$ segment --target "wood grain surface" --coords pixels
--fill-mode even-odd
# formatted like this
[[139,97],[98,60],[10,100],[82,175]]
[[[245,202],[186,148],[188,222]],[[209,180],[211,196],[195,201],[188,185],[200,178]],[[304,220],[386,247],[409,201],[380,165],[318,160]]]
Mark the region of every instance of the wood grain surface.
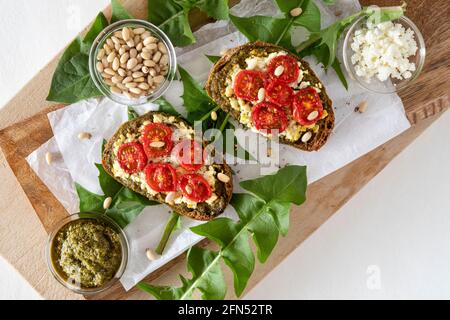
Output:
[[[84,297],[73,294],[56,283],[46,269],[43,254],[47,230],[68,213],[28,166],[25,157],[49,139],[52,134],[46,115],[50,111],[64,106],[52,105],[45,101],[57,57],[42,70],[0,111],[0,142],[0,175],[4,180],[0,187],[0,200],[5,207],[0,212],[2,223],[0,227],[0,254],[14,266],[45,299],[79,299]],[[248,291],[319,227],[434,121],[450,106],[450,31],[450,1],[418,1],[409,0],[407,14],[421,29],[425,37],[428,51],[427,60],[424,70],[417,82],[400,93],[409,119],[414,126],[403,134],[343,168],[309,186],[307,201],[303,206],[294,208],[291,217],[291,230],[296,230],[281,240],[266,264],[257,266],[248,286]],[[149,276],[146,281],[164,284],[178,283],[176,274],[185,272],[184,254]],[[90,298],[101,299],[139,299],[149,297],[136,289],[126,292],[118,285],[107,292]],[[147,10],[145,0],[122,2],[137,18],[145,18]],[[205,23],[205,16],[196,10],[190,18],[195,28]],[[395,5],[402,1],[361,1],[365,5]],[[226,275],[228,287],[232,289],[232,278],[227,271]],[[214,245],[205,241],[200,245],[209,247]],[[110,16],[110,9],[105,9],[106,16]],[[231,289],[227,298],[233,298]]]

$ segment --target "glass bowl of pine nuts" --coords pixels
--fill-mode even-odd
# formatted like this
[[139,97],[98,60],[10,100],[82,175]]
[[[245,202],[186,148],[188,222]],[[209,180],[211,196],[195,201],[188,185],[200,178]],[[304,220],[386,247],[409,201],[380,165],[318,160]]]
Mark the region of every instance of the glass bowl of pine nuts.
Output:
[[91,48],[89,58],[89,67],[92,80],[103,95],[120,104],[127,105],[139,105],[154,101],[164,94],[175,77],[177,66],[175,50],[169,39],[158,27],[144,20],[131,19],[117,22],[107,27],[98,35]]

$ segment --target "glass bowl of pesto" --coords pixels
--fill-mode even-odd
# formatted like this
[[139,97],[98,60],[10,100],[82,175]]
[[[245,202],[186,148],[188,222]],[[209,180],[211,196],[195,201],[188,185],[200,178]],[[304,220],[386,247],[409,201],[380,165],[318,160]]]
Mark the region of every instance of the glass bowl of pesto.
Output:
[[129,248],[129,244],[125,234],[118,224],[104,214],[94,213],[78,213],[69,216],[58,223],[54,230],[50,233],[46,248],[46,256],[48,267],[55,278],[65,287],[77,293],[87,295],[101,292],[109,288],[120,279],[127,265]]

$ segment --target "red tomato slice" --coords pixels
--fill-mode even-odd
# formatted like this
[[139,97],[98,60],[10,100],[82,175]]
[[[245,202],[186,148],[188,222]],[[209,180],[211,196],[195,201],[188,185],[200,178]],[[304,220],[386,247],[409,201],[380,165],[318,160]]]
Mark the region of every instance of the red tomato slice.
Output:
[[[294,97],[293,107],[293,117],[299,124],[304,125],[311,125],[315,123],[320,120],[323,114],[323,106],[319,95],[315,89],[311,87],[304,89],[300,90]],[[316,114],[316,116],[312,118],[310,116]],[[307,118],[310,117],[310,119]]]
[[212,191],[210,186],[203,176],[196,174],[185,174],[180,177],[178,181],[179,186],[183,195],[187,198],[193,201],[198,202],[203,202],[210,198],[212,194]]
[[251,116],[253,124],[257,130],[268,130],[271,134],[271,130],[278,129],[279,133],[283,132],[286,129],[288,120],[285,112],[279,107],[273,104],[267,102],[263,102],[256,105],[252,110]]
[[[297,81],[300,72],[299,67],[297,63],[298,61],[294,58],[290,56],[286,55],[281,55],[283,56],[278,56],[270,60],[268,67],[268,71],[270,78],[277,79],[287,84]],[[284,69],[280,76],[275,76],[275,70],[280,66]]]
[[119,163],[120,167],[127,173],[132,174],[143,170],[147,163],[147,157],[141,144],[137,142],[131,142],[129,143],[122,144],[119,148],[117,156]]
[[177,177],[175,169],[169,164],[154,163],[150,163],[145,169],[146,180],[148,185],[156,192],[167,192],[176,191],[177,183]]
[[274,80],[269,82],[266,86],[266,96],[270,102],[282,107],[288,106],[290,107],[292,103],[293,95],[293,89],[288,85],[281,81],[277,80]]
[[175,146],[173,151],[178,162],[179,162],[180,166],[189,171],[197,171],[203,166],[204,162],[204,157],[202,148],[201,144],[194,140],[183,140]]
[[238,73],[234,81],[234,91],[237,97],[243,99],[250,101],[258,101],[258,93],[259,89],[264,87],[266,77],[264,73],[257,71],[247,70],[243,70]]
[[[154,158],[169,155],[173,147],[172,136],[172,132],[171,128],[163,124],[157,123],[151,123],[144,127],[141,138],[145,152],[149,158]],[[161,146],[151,146],[155,142],[161,142]]]

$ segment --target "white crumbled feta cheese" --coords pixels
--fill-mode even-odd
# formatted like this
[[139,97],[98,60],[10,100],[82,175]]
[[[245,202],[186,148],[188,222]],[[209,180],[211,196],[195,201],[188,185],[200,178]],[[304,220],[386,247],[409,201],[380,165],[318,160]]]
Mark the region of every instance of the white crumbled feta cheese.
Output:
[[400,80],[411,78],[413,73],[416,69],[416,65],[408,59],[417,53],[418,48],[412,29],[405,29],[400,23],[386,22],[375,25],[368,23],[367,27],[356,31],[353,38],[351,48],[354,52],[351,58],[351,62],[355,67],[355,71],[358,76],[364,78],[365,81],[370,82],[372,78],[376,77],[381,81],[385,81],[392,77]]

